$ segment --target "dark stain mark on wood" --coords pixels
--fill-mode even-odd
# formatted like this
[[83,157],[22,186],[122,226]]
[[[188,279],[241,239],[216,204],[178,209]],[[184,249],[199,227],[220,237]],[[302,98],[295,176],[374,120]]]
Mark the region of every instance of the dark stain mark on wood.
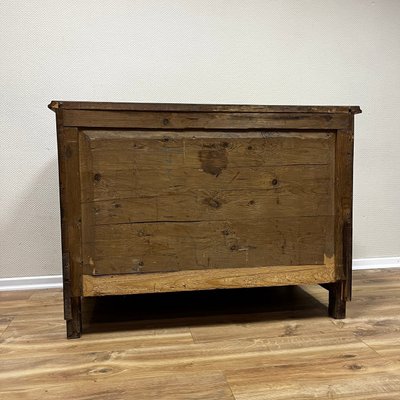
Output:
[[206,198],[203,202],[213,208],[217,209],[221,207],[221,202],[216,199],[212,198]]
[[286,246],[286,238],[284,238],[281,246],[282,254],[286,253],[285,252]]
[[68,144],[65,149],[65,157],[67,158],[71,158],[73,152],[72,151],[71,147]]
[[271,183],[272,183],[273,186],[276,186],[278,184],[278,180],[274,178]]
[[218,147],[216,143],[204,143],[203,146],[203,148],[214,149]]
[[350,364],[349,366],[348,364],[348,369],[355,371],[353,370],[359,370],[363,369],[363,366],[358,364]]
[[284,327],[284,332],[281,336],[285,337],[286,336],[295,336],[297,332],[296,332],[298,327],[296,326],[298,325],[288,325]]
[[207,173],[213,175],[217,177],[221,174],[222,171],[227,168],[228,160],[225,147],[220,148],[216,147],[214,149],[204,148],[209,146],[203,146],[203,149],[199,151],[199,159],[201,163],[202,170]]
[[132,271],[137,273],[141,273],[144,266],[144,262],[141,260],[134,260],[133,267],[132,266]]

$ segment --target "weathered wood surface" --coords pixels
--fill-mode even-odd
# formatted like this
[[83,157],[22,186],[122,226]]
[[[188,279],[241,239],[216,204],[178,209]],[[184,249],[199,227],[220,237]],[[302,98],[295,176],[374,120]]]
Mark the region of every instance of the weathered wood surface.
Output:
[[361,112],[360,107],[356,106],[298,106],[278,105],[272,106],[248,104],[195,104],[173,103],[119,103],[101,102],[79,101],[66,101],[54,100],[49,104],[49,108],[54,111],[58,109],[81,110],[115,110],[138,111],[162,111],[215,112],[255,112],[278,113],[323,113],[346,114],[357,114]]
[[231,113],[217,112],[213,113],[197,112],[154,112],[108,111],[84,110],[64,109],[64,125],[73,127],[127,128],[177,129],[201,129],[205,130],[216,129],[340,129],[347,127],[347,119],[349,114],[319,113]]
[[169,134],[145,132],[118,132],[82,132],[86,140],[82,144],[83,157],[87,160],[83,170],[92,174],[92,180],[84,187],[83,200],[94,201],[119,197],[153,195],[163,193],[184,193],[194,189],[213,190],[268,190],[274,193],[280,193],[288,186],[288,192],[295,194],[301,192],[321,194],[321,189],[326,192],[326,181],[333,178],[333,171],[327,168],[333,164],[335,136],[331,133],[264,133],[260,132],[228,134],[221,132],[215,132],[212,137],[205,137],[198,132],[167,133]]
[[189,269],[219,268],[282,265],[323,264],[325,257],[332,258],[333,231],[332,227],[334,175],[333,167],[335,136],[329,132],[240,132],[168,132],[167,136],[163,132],[85,131],[80,138],[83,211],[85,217],[83,224],[84,269],[87,274],[105,274],[172,271]]
[[131,294],[185,291],[225,288],[245,288],[269,286],[280,286],[300,284],[311,284],[332,282],[337,279],[334,264],[322,265],[305,265],[286,267],[278,266],[243,268],[208,269],[172,272],[166,273],[111,275],[97,276],[83,275],[83,296],[98,296],[118,294],[120,295]]
[[[325,164],[332,160],[331,152],[335,136],[333,132],[316,131],[266,131],[254,130],[248,131],[164,131],[122,130],[117,131],[107,130],[80,131],[89,143],[88,150],[103,164],[112,168],[116,163],[120,164],[120,168],[136,166],[145,169],[152,169],[158,163],[165,167],[171,168],[182,164],[186,167],[199,168],[205,164],[205,160],[210,162],[214,159],[223,159],[229,157],[226,165],[238,167],[250,167],[305,164]],[[216,174],[206,168],[205,171],[212,175]],[[162,155],[165,160],[158,159]]]
[[95,241],[92,245],[95,254],[84,254],[85,272],[98,275],[122,273],[166,272],[170,271],[218,268],[240,268],[279,265],[285,266],[313,264],[324,264],[326,258],[333,258],[333,224],[332,217],[291,217],[259,220],[233,221],[180,222],[128,223],[95,226],[94,232]]
[[67,258],[64,262],[69,265],[63,267],[69,270],[64,272],[64,278],[68,278],[65,275],[69,275],[68,282],[71,287],[71,296],[79,296],[81,292],[80,282],[81,266],[81,248],[80,244],[81,240],[81,191],[79,169],[78,130],[74,128],[64,128],[61,134],[59,155],[60,153],[60,171],[62,184],[61,189],[62,217],[62,237],[65,242],[64,247],[64,257]]
[[[282,217],[319,216],[326,216],[333,215],[332,204],[333,195],[329,181],[327,167],[300,167],[297,169],[303,173],[301,182],[294,178],[292,174],[287,174],[283,168],[273,173],[269,170],[261,176],[255,175],[249,170],[247,174],[242,170],[240,174],[244,181],[243,186],[254,184],[254,188],[242,189],[223,189],[214,187],[183,190],[179,193],[173,191],[156,194],[151,185],[143,186],[138,191],[147,191],[149,194],[137,194],[128,186],[136,184],[130,181],[125,188],[119,189],[121,196],[108,186],[104,190],[109,198],[83,202],[82,208],[87,216],[91,215],[91,225],[99,225],[129,223],[137,223],[157,221],[208,221],[229,219],[238,220]],[[260,188],[265,181],[273,180],[275,176],[279,176],[280,180],[276,188]],[[193,185],[200,183],[195,178]],[[257,189],[257,181],[262,181]],[[158,181],[159,186],[164,184]],[[165,183],[166,189],[169,183]]]
[[361,112],[360,107],[356,106],[310,106],[276,105],[269,106],[267,105],[257,105],[217,104],[213,105],[207,104],[193,104],[171,103],[121,103],[99,102],[60,101],[53,101],[49,104],[49,108],[55,111],[59,109],[92,110],[97,110],[101,111],[106,110],[144,111],[166,111],[170,112],[174,111],[183,112],[181,111],[192,112],[249,112],[286,113],[335,113],[356,114]]
[[[8,327],[0,336],[0,399],[75,399],[79,400],[117,398],[123,400],[132,399],[132,394],[148,399],[270,399],[274,400],[323,398],[353,400],[396,399],[400,397],[400,302],[400,270],[354,271],[354,298],[348,307],[348,318],[340,322],[326,317],[327,291],[317,286],[301,288],[270,288],[248,292],[224,291],[223,296],[217,292],[168,294],[152,302],[153,296],[114,297],[93,299],[84,320],[87,333],[78,341],[66,341],[62,317],[62,294],[60,290],[9,293],[0,293],[0,315],[7,318]],[[166,308],[170,313],[165,317]]]
[[66,320],[67,334],[68,338],[79,337],[80,333],[80,304],[79,297],[82,293],[82,262],[81,239],[81,194],[79,158],[78,129],[74,128],[66,128],[63,123],[62,111],[57,113],[57,137],[60,192],[61,224],[62,253],[63,293],[64,299],[64,319]]
[[335,227],[335,258],[338,269],[343,271],[345,280],[344,295],[347,300],[351,300],[351,289],[352,273],[351,269],[352,257],[352,219],[353,197],[353,164],[354,142],[354,122],[352,118],[349,118],[347,129],[338,130],[336,136],[335,163],[335,214],[336,218]]

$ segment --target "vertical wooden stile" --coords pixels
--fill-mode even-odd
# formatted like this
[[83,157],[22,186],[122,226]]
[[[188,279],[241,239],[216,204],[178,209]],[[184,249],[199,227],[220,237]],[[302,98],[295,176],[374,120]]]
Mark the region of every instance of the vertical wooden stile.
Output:
[[80,232],[81,226],[81,204],[79,168],[78,128],[65,128],[63,125],[63,109],[56,108],[57,122],[57,138],[59,162],[60,202],[61,217],[63,268],[64,319],[67,321],[67,338],[74,338],[80,337],[81,327],[81,302],[80,298],[82,294],[81,257],[81,236]]

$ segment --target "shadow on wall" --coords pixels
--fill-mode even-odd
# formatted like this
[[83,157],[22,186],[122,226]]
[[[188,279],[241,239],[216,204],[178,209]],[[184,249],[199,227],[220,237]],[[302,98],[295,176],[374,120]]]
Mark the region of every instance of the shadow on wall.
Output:
[[61,260],[61,243],[58,183],[58,166],[57,159],[55,158],[44,166],[44,168],[35,175],[33,181],[28,190],[19,197],[12,216],[5,226],[2,236],[1,263],[0,278],[51,275],[60,275],[62,271]]

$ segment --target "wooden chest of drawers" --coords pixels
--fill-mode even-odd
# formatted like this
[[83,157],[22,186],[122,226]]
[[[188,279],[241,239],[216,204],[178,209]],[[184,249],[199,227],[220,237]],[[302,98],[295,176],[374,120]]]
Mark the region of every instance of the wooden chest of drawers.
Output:
[[56,112],[58,143],[62,225],[64,307],[68,338],[80,337],[81,331],[81,297],[94,296],[279,285],[320,284],[329,290],[329,314],[335,318],[344,318],[346,301],[351,298],[353,119],[360,107],[328,106],[268,106],[99,103],[53,101],[49,107]]

